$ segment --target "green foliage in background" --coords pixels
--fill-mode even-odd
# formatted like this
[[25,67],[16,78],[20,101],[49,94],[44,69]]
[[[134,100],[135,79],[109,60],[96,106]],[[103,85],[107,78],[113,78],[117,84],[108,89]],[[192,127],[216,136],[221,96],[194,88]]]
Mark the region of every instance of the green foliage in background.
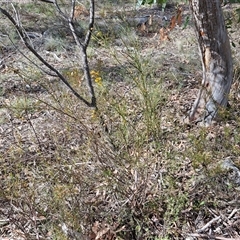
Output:
[[165,4],[166,6],[167,0],[138,0],[137,4],[138,6],[148,4],[159,4],[163,5],[163,8]]

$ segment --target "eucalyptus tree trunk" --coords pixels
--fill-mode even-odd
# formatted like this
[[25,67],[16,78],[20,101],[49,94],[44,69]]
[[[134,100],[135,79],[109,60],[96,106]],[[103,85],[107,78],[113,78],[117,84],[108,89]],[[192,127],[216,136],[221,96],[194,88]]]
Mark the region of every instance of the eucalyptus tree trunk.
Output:
[[203,76],[201,88],[190,112],[190,116],[189,117],[190,121],[203,121],[207,124],[210,124],[215,117],[220,106],[221,107],[226,107],[228,102],[228,97],[232,83],[233,71],[231,49],[222,11],[221,6],[221,0],[190,0],[190,5],[192,10],[196,31],[200,53],[203,71]]

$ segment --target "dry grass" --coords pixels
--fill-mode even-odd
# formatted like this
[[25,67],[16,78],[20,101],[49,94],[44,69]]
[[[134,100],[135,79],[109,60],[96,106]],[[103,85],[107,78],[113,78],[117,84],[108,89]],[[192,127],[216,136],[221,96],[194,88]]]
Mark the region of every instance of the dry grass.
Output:
[[[28,62],[20,53],[14,50],[6,37],[1,35],[0,40],[0,50],[3,55],[4,65],[1,70],[0,101],[0,161],[1,165],[0,186],[0,239],[138,239],[203,239],[221,237],[237,239],[240,237],[239,187],[234,181],[233,172],[222,169],[221,164],[224,159],[230,156],[237,167],[240,167],[239,150],[240,149],[238,88],[240,59],[238,51],[239,45],[232,51],[236,68],[235,79],[230,97],[231,109],[223,112],[220,121],[208,128],[183,124],[182,120],[186,115],[194,99],[201,75],[196,42],[191,23],[184,29],[177,27],[170,33],[171,42],[159,42],[159,35],[155,35],[160,24],[165,25],[158,16],[159,10],[152,8],[144,8],[135,13],[130,4],[118,3],[119,11],[115,12],[116,5],[105,2],[98,5],[97,16],[110,15],[109,19],[104,18],[94,33],[93,40],[88,50],[91,68],[103,80],[95,83],[99,112],[83,106],[57,79],[47,76]],[[44,57],[63,73],[81,94],[87,94],[79,65],[78,53],[70,35],[64,34],[59,37],[51,36],[51,47],[40,39],[34,39],[34,44]],[[23,22],[30,17],[36,19],[41,16],[41,24],[37,21],[26,26],[33,32],[46,31],[50,23],[56,20],[53,9],[46,5],[29,5],[21,7],[24,14],[31,8],[31,15],[24,15]],[[140,32],[133,27],[126,25],[121,26],[121,20],[113,20],[112,16],[129,17],[154,13],[155,24],[147,32]],[[11,33],[22,52],[27,53],[14,33]],[[165,13],[169,18],[175,10],[172,6]],[[184,19],[189,14],[186,5],[184,11]],[[238,36],[235,32],[232,37],[233,42]],[[111,32],[106,31],[106,25],[110,26]]]

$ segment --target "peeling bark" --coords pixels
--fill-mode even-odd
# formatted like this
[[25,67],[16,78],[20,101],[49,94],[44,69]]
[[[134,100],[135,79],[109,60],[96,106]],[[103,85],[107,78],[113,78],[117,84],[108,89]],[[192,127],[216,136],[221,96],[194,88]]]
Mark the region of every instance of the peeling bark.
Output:
[[190,121],[203,121],[208,124],[215,118],[219,107],[226,107],[228,102],[228,97],[232,83],[233,71],[231,49],[222,11],[221,6],[221,0],[190,0],[190,4],[192,11],[195,25],[203,71],[203,76],[201,88],[190,112],[190,116],[189,117]]

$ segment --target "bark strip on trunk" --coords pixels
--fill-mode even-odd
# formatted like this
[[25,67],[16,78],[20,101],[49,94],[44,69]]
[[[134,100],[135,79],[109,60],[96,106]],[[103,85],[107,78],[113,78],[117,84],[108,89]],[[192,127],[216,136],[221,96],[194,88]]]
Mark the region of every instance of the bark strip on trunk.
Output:
[[231,49],[222,11],[220,0],[190,0],[190,3],[194,20],[200,53],[203,71],[203,76],[201,88],[190,112],[190,116],[189,117],[190,121],[203,121],[208,124],[211,122],[216,115],[219,107],[226,107],[233,77],[233,71]]

